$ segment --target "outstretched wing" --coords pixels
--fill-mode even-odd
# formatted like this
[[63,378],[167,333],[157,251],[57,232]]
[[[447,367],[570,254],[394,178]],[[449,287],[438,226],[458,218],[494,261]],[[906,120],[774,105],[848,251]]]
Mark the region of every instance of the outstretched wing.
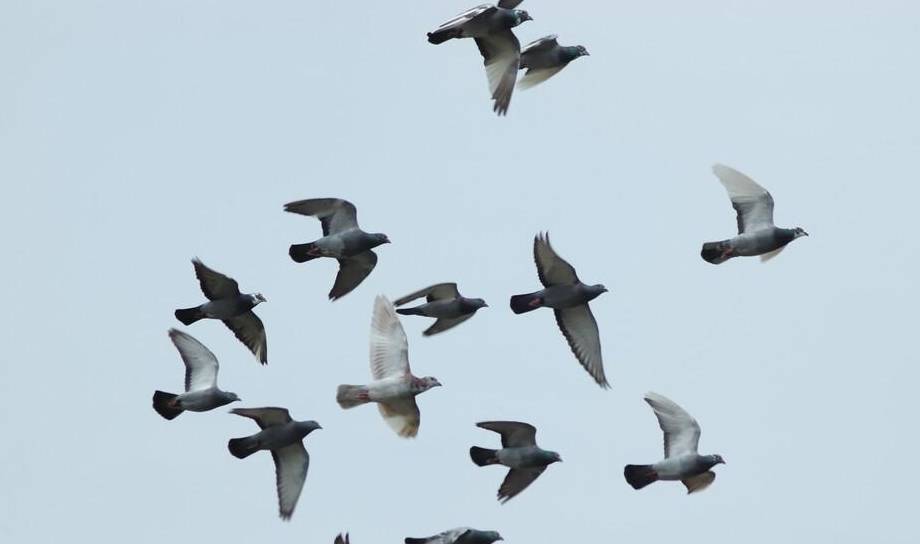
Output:
[[583,367],[601,387],[608,388],[609,384],[605,375],[598,326],[589,305],[586,303],[568,308],[554,310],[555,317],[559,328],[566,339],[572,352]]
[[737,215],[738,233],[750,232],[774,227],[773,219],[774,201],[769,192],[744,174],[732,168],[719,164],[713,165],[713,171],[727,191]]
[[370,363],[371,371],[374,381],[393,377],[409,376],[411,372],[408,357],[408,344],[406,335],[396,313],[393,304],[385,297],[380,295],[376,298],[372,319],[370,335]]
[[509,107],[520,64],[520,43],[512,31],[508,29],[489,34],[484,37],[474,38],[483,57],[491,94],[494,101],[493,110],[500,115],[505,115]]
[[287,423],[292,420],[287,409],[276,407],[264,407],[260,408],[239,408],[231,410],[231,413],[252,419],[263,429]]
[[400,306],[421,297],[426,297],[427,302],[431,302],[435,300],[454,299],[460,296],[456,283],[439,283],[422,289],[400,298],[394,301],[394,306]]
[[170,329],[168,333],[170,338],[179,352],[186,368],[185,381],[185,391],[195,391],[207,389],[217,386],[217,377],[219,365],[215,355],[199,341],[190,335],[176,329]]
[[498,498],[502,503],[506,502],[517,495],[525,489],[532,483],[545,471],[546,467],[539,467],[524,469],[513,469],[509,470],[498,491]]
[[324,236],[349,230],[357,227],[357,216],[355,207],[350,201],[334,198],[319,198],[296,201],[285,204],[284,211],[315,217],[321,221]]
[[279,505],[279,515],[284,520],[290,520],[302,490],[309,467],[309,456],[302,442],[298,441],[287,446],[271,451],[275,465],[276,475],[276,483]]
[[650,392],[645,395],[645,400],[652,408],[659,422],[660,427],[664,434],[664,443],[665,459],[688,453],[696,453],[701,432],[700,426],[693,417],[671,400],[657,393]]
[[350,292],[358,286],[373,270],[377,263],[377,255],[370,249],[353,256],[339,259],[339,269],[333,286],[328,296],[330,300],[337,300]]
[[535,438],[536,428],[529,424],[521,422],[511,421],[487,421],[477,423],[478,427],[501,434],[502,444],[503,448],[532,446],[536,445]]
[[708,471],[698,475],[683,479],[682,482],[687,488],[689,494],[703,490],[713,483],[717,475],[712,471]]
[[192,261],[201,289],[205,296],[210,300],[234,298],[240,295],[240,293],[237,282],[225,275],[215,271],[205,265],[196,257]]
[[533,253],[540,281],[546,287],[557,285],[570,285],[579,282],[575,269],[566,261],[560,257],[551,246],[548,233],[540,233],[534,239]]
[[223,321],[223,322],[234,334],[255,356],[262,365],[267,364],[267,338],[262,320],[251,310],[244,313]]

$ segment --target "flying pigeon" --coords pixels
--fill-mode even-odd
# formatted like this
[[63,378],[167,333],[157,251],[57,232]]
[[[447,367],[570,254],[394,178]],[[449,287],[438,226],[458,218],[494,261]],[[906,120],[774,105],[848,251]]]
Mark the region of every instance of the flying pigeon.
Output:
[[713,171],[727,191],[733,207],[737,213],[738,236],[725,240],[703,243],[700,257],[713,264],[719,264],[733,257],[759,255],[764,262],[776,256],[793,240],[809,234],[799,226],[791,229],[775,227],[773,220],[774,199],[769,192],[750,178],[736,170],[720,164],[715,164]]
[[686,487],[689,493],[697,492],[709,486],[717,475],[709,469],[716,465],[726,463],[720,455],[698,455],[698,443],[701,432],[699,424],[690,415],[674,402],[661,395],[650,392],[645,395],[645,400],[653,409],[664,434],[665,459],[651,465],[626,465],[624,469],[625,480],[635,489],[640,489],[658,480],[680,480]]
[[192,261],[202,292],[210,301],[199,306],[175,311],[176,318],[186,326],[205,318],[221,320],[234,334],[256,357],[263,364],[267,364],[267,341],[263,323],[252,310],[258,304],[267,300],[261,293],[249,294],[242,294],[235,280],[211,269],[196,258]]
[[332,300],[336,300],[352,291],[370,274],[377,264],[377,256],[371,249],[390,242],[386,234],[365,232],[358,227],[356,208],[352,203],[342,199],[330,198],[319,198],[296,201],[285,204],[284,210],[288,212],[315,217],[322,222],[323,237],[313,242],[290,245],[289,255],[296,262],[301,263],[320,257],[329,257],[337,259],[339,263],[339,270],[334,284],[328,296]]
[[555,35],[548,35],[529,44],[521,51],[520,69],[527,69],[523,78],[518,82],[518,86],[527,89],[545,81],[559,72],[572,61],[582,56],[590,55],[584,46],[560,46]]
[[405,538],[405,544],[490,544],[503,539],[499,533],[495,531],[482,531],[466,527],[462,527],[443,532],[433,536],[421,538]]
[[469,9],[439,26],[435,31],[428,33],[428,41],[433,44],[439,44],[451,39],[474,38],[483,57],[490,88],[494,102],[493,109],[498,115],[506,115],[515,84],[521,58],[520,43],[511,29],[526,21],[532,20],[526,11],[515,9],[523,0],[500,0],[497,5],[485,4]]
[[426,297],[427,302],[416,307],[396,309],[397,313],[403,315],[418,315],[437,318],[436,322],[422,333],[427,336],[445,331],[463,322],[473,316],[478,309],[488,306],[483,299],[478,298],[474,299],[466,298],[460,295],[456,283],[440,283],[415,292],[399,299],[394,302],[394,306],[400,306],[421,297]]
[[290,520],[301,492],[309,466],[309,456],[302,442],[303,438],[321,426],[315,421],[293,421],[287,409],[274,407],[263,408],[235,409],[230,413],[253,419],[259,426],[261,431],[249,437],[230,439],[227,445],[230,453],[241,460],[260,450],[270,450],[275,464],[276,480],[280,517],[284,520]]
[[349,536],[348,533],[343,534],[339,534],[336,538],[335,537],[334,544],[350,544]]
[[204,412],[240,400],[236,393],[221,391],[217,385],[217,377],[219,366],[218,360],[212,352],[200,342],[190,335],[175,329],[169,329],[168,335],[178,350],[186,368],[185,381],[185,392],[179,395],[156,390],[153,396],[153,408],[165,419],[172,420],[184,411]]
[[558,453],[542,449],[537,446],[535,440],[536,429],[530,424],[512,421],[490,421],[477,423],[478,427],[499,433],[502,440],[502,449],[494,450],[474,446],[470,448],[470,457],[477,466],[499,464],[510,468],[498,491],[498,499],[503,503],[514,497],[526,488],[541,475],[548,465],[563,461]]
[[608,291],[602,284],[586,285],[579,280],[573,267],[556,253],[550,245],[548,233],[536,236],[534,240],[534,257],[540,281],[546,288],[533,293],[511,296],[510,305],[515,314],[519,314],[531,311],[541,307],[553,308],[557,324],[565,337],[573,353],[584,368],[603,389],[609,387],[604,371],[598,326],[587,302]]
[[402,437],[416,437],[420,422],[420,412],[415,400],[415,396],[441,384],[435,377],[418,378],[412,375],[409,364],[407,338],[391,302],[383,296],[376,297],[370,335],[370,364],[373,381],[366,385],[338,385],[336,400],[342,408],[347,409],[370,402],[376,402],[381,414],[390,427]]

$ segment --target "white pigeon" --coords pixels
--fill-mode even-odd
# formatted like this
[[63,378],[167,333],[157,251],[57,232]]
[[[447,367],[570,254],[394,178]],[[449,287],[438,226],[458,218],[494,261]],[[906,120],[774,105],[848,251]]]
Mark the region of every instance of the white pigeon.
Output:
[[370,365],[373,381],[366,385],[342,385],[338,387],[336,400],[342,408],[347,409],[371,402],[377,403],[380,413],[393,430],[403,437],[416,437],[420,422],[420,412],[415,400],[417,395],[441,384],[435,377],[418,378],[412,375],[409,363],[407,338],[393,305],[385,296],[376,297],[370,332]]

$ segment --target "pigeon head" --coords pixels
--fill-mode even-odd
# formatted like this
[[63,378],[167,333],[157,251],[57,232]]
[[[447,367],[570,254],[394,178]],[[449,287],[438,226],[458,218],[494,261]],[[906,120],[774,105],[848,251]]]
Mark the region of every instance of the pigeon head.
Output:
[[809,235],[805,230],[800,227],[795,227],[793,230],[794,237],[797,238],[804,236],[809,236]]
[[540,453],[541,459],[547,463],[545,464],[551,464],[557,462],[562,462],[562,459],[559,453],[553,451],[543,450]]
[[432,388],[443,386],[436,378],[428,376],[428,377],[421,378],[418,382],[421,391],[426,391]]
[[477,309],[489,306],[483,299],[479,298],[475,298],[473,299],[466,299],[467,304]]
[[707,468],[720,464],[725,464],[725,462],[721,455],[708,455],[704,457],[705,461],[708,466]]
[[494,531],[483,531],[473,530],[471,536],[475,537],[474,541],[478,543],[487,544],[503,540],[502,536],[498,532]]
[[371,241],[374,247],[384,244],[391,243],[387,235],[382,233],[373,233],[368,235],[369,240]]
[[580,46],[576,46],[576,50],[578,54],[579,58],[581,56],[590,56],[589,52],[587,50],[584,46],[578,45]]
[[241,399],[236,393],[230,392],[226,393],[228,400],[229,398],[229,402],[240,401],[241,401]]
[[533,20],[527,11],[523,10],[515,10],[514,14],[515,16],[515,26],[519,25],[526,21],[531,21]]
[[567,63],[578,58],[582,56],[589,56],[587,49],[583,46],[569,46],[561,48],[561,52],[562,60]]
[[587,296],[587,300],[592,300],[602,294],[608,292],[607,288],[601,284],[597,284],[595,285],[585,286],[584,291]]
[[318,429],[322,429],[319,423],[313,420],[306,421],[297,421],[297,428],[303,433],[302,436],[305,436],[309,434],[313,431]]
[[249,295],[250,301],[252,302],[253,306],[255,306],[262,302],[266,302],[267,301],[265,297],[260,293],[254,293],[256,294]]

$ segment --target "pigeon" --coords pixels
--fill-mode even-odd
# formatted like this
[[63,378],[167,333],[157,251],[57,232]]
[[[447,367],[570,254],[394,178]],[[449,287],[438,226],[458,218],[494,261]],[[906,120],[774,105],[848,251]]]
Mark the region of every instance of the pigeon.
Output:
[[433,536],[421,538],[405,538],[404,543],[407,544],[490,544],[503,539],[499,533],[495,531],[484,531],[473,529],[466,527],[462,527],[442,532]]
[[168,335],[178,350],[186,368],[185,381],[185,393],[175,394],[156,390],[153,396],[153,409],[167,420],[172,420],[184,411],[203,412],[240,400],[236,393],[221,391],[217,385],[217,377],[219,366],[218,360],[212,352],[194,337],[176,329],[169,329]]
[[197,307],[175,310],[175,317],[186,326],[205,318],[221,320],[243,344],[247,346],[261,364],[267,364],[267,342],[264,326],[260,318],[251,310],[258,304],[267,300],[261,293],[249,294],[242,294],[235,280],[211,269],[195,258],[192,262],[203,293],[210,301]]
[[433,325],[424,331],[423,335],[428,336],[445,331],[463,322],[473,316],[478,309],[488,306],[484,300],[480,298],[472,299],[461,296],[455,283],[440,283],[415,292],[399,299],[394,302],[394,306],[400,306],[421,297],[426,297],[427,303],[411,308],[401,308],[396,310],[399,315],[419,315],[438,319]]
[[541,307],[553,308],[557,324],[565,337],[573,353],[584,368],[602,388],[610,387],[604,372],[598,326],[587,302],[608,291],[602,284],[586,285],[579,280],[573,267],[556,253],[551,246],[548,233],[537,235],[534,240],[534,257],[540,281],[546,288],[533,293],[511,296],[510,305],[515,314],[519,314],[531,311]]
[[339,270],[334,284],[328,295],[330,300],[337,300],[355,289],[373,270],[377,263],[377,255],[371,249],[391,241],[384,233],[366,233],[358,227],[356,208],[352,203],[342,199],[332,198],[318,198],[296,201],[285,204],[284,210],[288,212],[315,217],[322,222],[323,237],[313,242],[290,245],[289,254],[294,262],[302,263],[320,257],[329,257],[337,259],[339,263]]
[[415,396],[441,384],[435,377],[418,378],[412,375],[409,364],[407,338],[392,303],[382,295],[376,297],[370,335],[370,364],[373,381],[366,385],[339,385],[336,400],[343,410],[371,402],[377,403],[380,413],[391,428],[402,437],[408,438],[417,436],[420,420],[420,412],[415,400]]
[[626,465],[624,469],[625,480],[635,489],[640,489],[658,480],[680,480],[687,488],[688,494],[699,491],[709,486],[717,476],[710,469],[716,465],[726,463],[720,455],[700,455],[697,451],[701,430],[699,424],[688,413],[675,403],[662,395],[650,392],[645,395],[645,400],[653,409],[664,434],[665,459],[651,465]]
[[301,492],[309,466],[309,456],[302,442],[303,438],[315,430],[323,428],[315,421],[293,421],[287,409],[274,407],[262,408],[234,409],[230,413],[253,419],[259,426],[261,431],[249,437],[230,439],[228,443],[228,449],[233,456],[243,459],[260,450],[270,450],[275,464],[276,480],[280,517],[284,520],[290,520]]
[[451,39],[474,38],[484,60],[488,81],[494,102],[493,109],[498,115],[505,115],[509,107],[521,59],[520,43],[511,29],[526,21],[533,20],[526,11],[515,9],[523,0],[500,0],[497,5],[482,4],[466,11],[439,26],[435,31],[428,33],[428,41],[433,44],[439,44]]
[[470,456],[474,463],[479,466],[499,464],[510,468],[498,491],[498,500],[504,503],[519,494],[541,475],[548,465],[563,461],[558,453],[542,449],[537,446],[535,440],[536,429],[530,424],[512,421],[488,421],[477,423],[478,427],[499,433],[502,439],[502,449],[494,450],[474,446],[470,448]]
[[526,69],[525,75],[518,83],[518,87],[526,89],[542,83],[562,70],[572,61],[582,56],[590,55],[584,46],[560,46],[555,35],[548,35],[529,44],[521,51],[520,69]]
[[348,533],[343,534],[339,534],[336,538],[335,537],[334,544],[350,544],[349,536]]
[[713,264],[720,264],[733,257],[759,255],[762,262],[768,261],[782,251],[788,243],[800,237],[809,235],[804,229],[797,227],[790,229],[775,227],[773,220],[774,199],[768,191],[748,177],[735,169],[719,164],[715,164],[713,171],[727,191],[733,207],[737,213],[738,235],[730,239],[704,243],[701,252],[701,257],[706,261]]

